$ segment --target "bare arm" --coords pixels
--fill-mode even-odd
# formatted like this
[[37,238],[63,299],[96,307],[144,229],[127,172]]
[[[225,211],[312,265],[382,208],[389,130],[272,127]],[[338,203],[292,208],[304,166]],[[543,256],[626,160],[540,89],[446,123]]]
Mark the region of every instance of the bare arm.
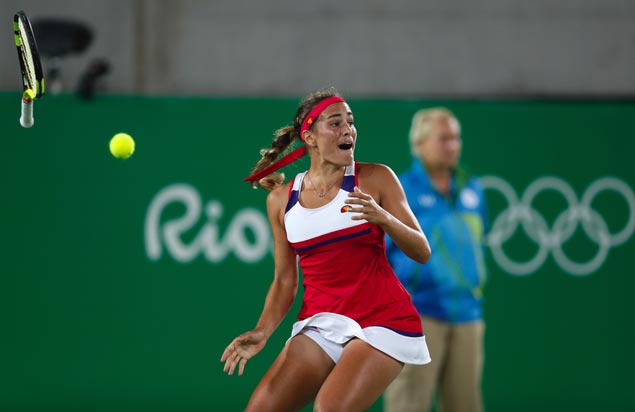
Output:
[[267,198],[267,212],[273,235],[274,243],[274,278],[269,288],[261,314],[255,328],[238,336],[226,348],[221,358],[221,362],[225,362],[224,371],[232,375],[237,365],[239,366],[238,374],[242,375],[246,361],[256,355],[265,345],[268,339],[283,320],[290,308],[297,293],[298,281],[298,271],[296,257],[286,238],[283,220],[287,196],[287,185],[271,191]]
[[383,165],[361,163],[359,171],[359,188],[349,195],[348,203],[355,206],[351,211],[355,220],[365,219],[380,226],[391,238],[398,247],[410,258],[420,263],[426,263],[431,255],[429,243],[417,220],[409,206],[403,189],[397,177],[389,167]]
[[266,297],[264,307],[258,322],[256,328],[263,331],[267,337],[271,335],[287,314],[296,296],[298,284],[298,271],[296,255],[287,240],[284,224],[284,211],[287,201],[287,190],[286,186],[277,189],[269,194],[267,200],[268,215],[273,234],[274,244],[274,260],[275,264],[273,280]]

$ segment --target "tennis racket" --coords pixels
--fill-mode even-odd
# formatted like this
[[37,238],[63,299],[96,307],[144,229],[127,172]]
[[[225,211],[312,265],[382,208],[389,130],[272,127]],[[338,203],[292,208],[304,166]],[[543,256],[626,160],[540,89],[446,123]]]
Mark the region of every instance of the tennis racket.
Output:
[[32,126],[34,122],[33,113],[33,101],[41,98],[44,93],[44,81],[40,59],[35,39],[31,25],[26,15],[23,11],[19,11],[14,16],[14,29],[15,39],[21,71],[23,84],[23,88],[21,112],[20,123],[22,127],[28,128]]

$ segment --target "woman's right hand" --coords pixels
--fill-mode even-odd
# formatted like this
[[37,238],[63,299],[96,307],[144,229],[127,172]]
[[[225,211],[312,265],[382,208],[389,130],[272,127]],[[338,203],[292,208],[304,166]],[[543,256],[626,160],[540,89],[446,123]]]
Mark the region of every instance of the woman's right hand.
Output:
[[256,329],[244,333],[237,337],[225,348],[220,361],[225,363],[223,371],[231,375],[233,374],[237,365],[238,365],[238,375],[242,376],[247,361],[260,352],[267,342],[267,338],[262,331]]

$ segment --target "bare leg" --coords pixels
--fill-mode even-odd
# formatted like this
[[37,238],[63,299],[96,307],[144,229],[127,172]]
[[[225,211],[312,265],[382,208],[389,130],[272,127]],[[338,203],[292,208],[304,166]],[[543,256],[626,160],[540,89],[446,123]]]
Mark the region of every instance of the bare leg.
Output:
[[365,342],[355,338],[347,344],[340,359],[318,392],[314,405],[314,412],[333,412],[337,411],[348,412],[362,411],[371,406],[379,397],[392,380],[400,373],[403,364],[369,345]]
[[333,368],[334,364],[330,357],[311,339],[299,333],[289,342],[275,360],[254,391],[245,411],[270,412],[288,412],[297,411],[308,404],[313,400],[324,381]]

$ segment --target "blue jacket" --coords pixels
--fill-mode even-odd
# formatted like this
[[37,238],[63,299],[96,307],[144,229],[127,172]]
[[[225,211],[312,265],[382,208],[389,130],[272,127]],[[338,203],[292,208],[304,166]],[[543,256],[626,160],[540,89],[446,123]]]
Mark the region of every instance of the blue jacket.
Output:
[[439,193],[432,184],[424,168],[418,159],[414,159],[411,169],[399,176],[407,197],[408,202],[428,239],[432,252],[430,260],[422,265],[405,256],[387,236],[387,254],[390,262],[398,277],[413,297],[413,302],[420,314],[453,323],[468,322],[482,318],[482,290],[486,277],[483,241],[487,226],[487,211],[483,191],[476,178],[468,176],[462,169],[457,169],[451,183],[451,195],[447,197]]

